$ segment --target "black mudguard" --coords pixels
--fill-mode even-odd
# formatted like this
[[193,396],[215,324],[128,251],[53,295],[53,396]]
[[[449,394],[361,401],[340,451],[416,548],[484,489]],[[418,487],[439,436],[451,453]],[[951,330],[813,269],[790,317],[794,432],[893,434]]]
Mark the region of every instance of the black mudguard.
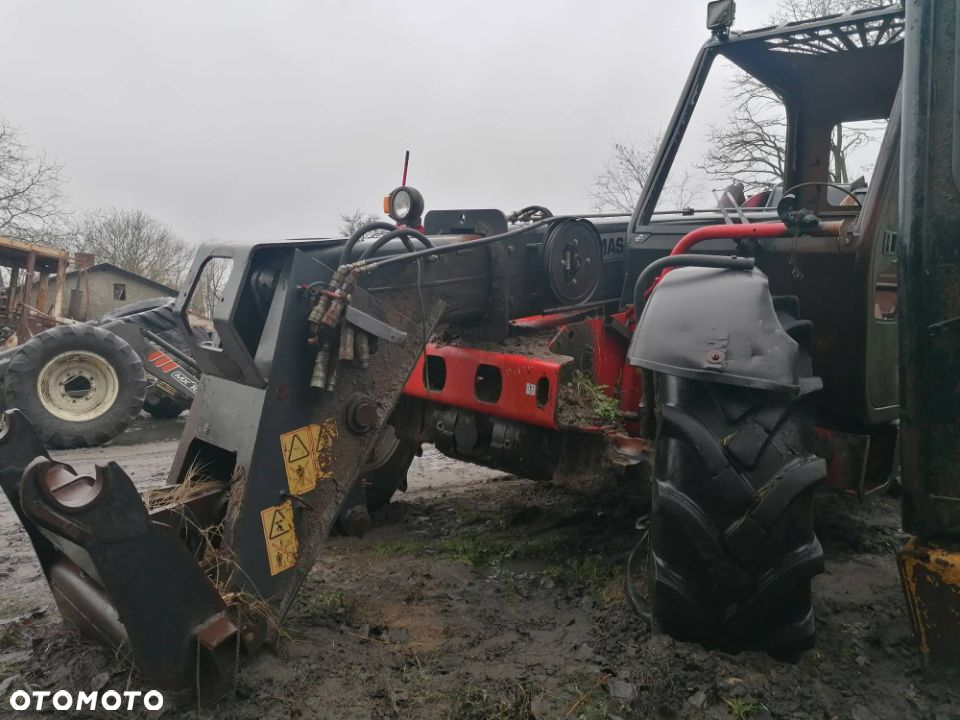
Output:
[[800,391],[800,382],[796,372],[798,345],[783,329],[773,305],[766,275],[757,269],[748,272],[696,267],[674,268],[658,284],[645,305],[627,354],[629,364],[655,372],[700,380],[760,389],[794,392]]

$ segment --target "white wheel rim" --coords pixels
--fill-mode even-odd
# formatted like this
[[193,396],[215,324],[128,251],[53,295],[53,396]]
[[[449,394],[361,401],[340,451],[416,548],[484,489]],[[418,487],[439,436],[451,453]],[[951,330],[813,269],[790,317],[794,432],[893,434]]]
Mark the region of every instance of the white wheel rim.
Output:
[[72,351],[57,355],[45,364],[38,375],[37,392],[43,408],[59,419],[74,422],[81,422],[94,419],[106,413],[116,401],[119,389],[119,382],[115,369],[101,355],[87,351]]

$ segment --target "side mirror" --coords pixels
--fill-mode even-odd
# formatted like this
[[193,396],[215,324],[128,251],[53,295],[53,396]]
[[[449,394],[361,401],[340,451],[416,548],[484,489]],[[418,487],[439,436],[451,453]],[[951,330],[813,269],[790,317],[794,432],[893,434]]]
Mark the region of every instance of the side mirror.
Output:
[[707,20],[706,25],[707,29],[711,31],[713,35],[719,39],[726,39],[729,35],[729,31],[734,22],[736,7],[735,0],[713,0],[707,4]]

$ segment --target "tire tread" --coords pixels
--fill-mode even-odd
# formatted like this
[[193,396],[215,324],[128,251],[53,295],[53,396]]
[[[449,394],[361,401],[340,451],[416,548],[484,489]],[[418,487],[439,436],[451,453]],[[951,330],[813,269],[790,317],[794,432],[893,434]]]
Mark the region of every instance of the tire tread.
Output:
[[[650,539],[651,564],[650,583],[655,615],[661,628],[677,638],[729,649],[763,649],[776,656],[790,657],[812,646],[815,628],[811,604],[810,578],[823,570],[823,551],[813,531],[812,495],[827,473],[825,462],[813,454],[814,423],[809,391],[791,395],[661,375],[658,388],[659,417]],[[799,305],[794,297],[773,298],[782,326],[800,346],[797,368],[806,391],[816,390],[820,381],[812,376],[808,351],[812,325],[795,315]]]

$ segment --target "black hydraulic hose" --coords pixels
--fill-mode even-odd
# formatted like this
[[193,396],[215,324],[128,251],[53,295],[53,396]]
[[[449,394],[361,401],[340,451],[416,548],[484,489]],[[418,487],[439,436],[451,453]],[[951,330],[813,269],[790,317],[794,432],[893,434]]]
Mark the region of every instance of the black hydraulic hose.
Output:
[[796,184],[784,192],[783,197],[800,188],[815,186],[826,187],[835,189],[845,194],[853,200],[861,210],[863,208],[863,204],[859,198],[850,190],[836,183],[815,181],[809,181]]
[[531,205],[525,207],[520,210],[513,213],[508,217],[508,222],[517,222],[526,221],[527,218],[536,214],[540,214],[542,219],[550,218],[554,214],[547,208],[540,205]]
[[644,437],[650,440],[655,439],[656,433],[656,398],[655,377],[653,371],[646,368],[641,368],[642,388],[642,398],[644,405],[644,412],[642,428],[642,432]]
[[519,212],[520,216],[524,216],[528,214],[538,213],[542,215],[542,217],[547,218],[552,217],[553,213],[546,207],[539,205],[532,205],[524,208]]
[[644,303],[644,296],[648,288],[661,271],[669,267],[699,267],[738,270],[752,270],[755,266],[755,260],[751,258],[716,256],[692,253],[691,254],[671,255],[658,259],[646,266],[637,278],[634,290],[634,317],[639,321]]
[[644,560],[649,552],[649,529],[644,528],[640,539],[629,554],[626,564],[625,575],[625,589],[628,600],[633,609],[648,626],[652,627],[652,616],[649,608],[645,607],[637,593],[634,578],[634,562],[638,552],[643,551]]
[[421,258],[430,257],[453,252],[458,252],[497,242],[526,233],[538,227],[561,221],[594,218],[623,217],[624,213],[595,213],[591,214],[566,215],[547,218],[509,230],[503,233],[484,237],[460,243],[452,243],[448,245],[420,250],[412,253],[400,254],[378,259],[366,265],[366,269],[376,269],[386,265],[402,262],[415,261]]
[[413,246],[409,238],[413,238],[419,241],[425,248],[430,249],[434,247],[427,236],[420,232],[411,228],[403,227],[405,228],[398,228],[380,237],[371,245],[367,247],[358,260],[363,261],[375,253],[390,241],[398,237],[405,242],[404,244],[409,252],[414,252]]
[[439,247],[425,249],[410,253],[392,256],[375,260],[366,267],[368,268],[377,268],[394,263],[415,260],[420,258],[467,250],[501,241],[508,238],[523,234],[537,227],[564,220],[575,219],[584,216],[561,216],[541,220],[500,234],[488,236],[461,243],[453,243]]
[[342,265],[347,262],[354,248],[363,236],[375,230],[383,230],[390,232],[397,229],[395,225],[382,221],[377,221],[365,224],[353,232],[341,250],[338,265]]

